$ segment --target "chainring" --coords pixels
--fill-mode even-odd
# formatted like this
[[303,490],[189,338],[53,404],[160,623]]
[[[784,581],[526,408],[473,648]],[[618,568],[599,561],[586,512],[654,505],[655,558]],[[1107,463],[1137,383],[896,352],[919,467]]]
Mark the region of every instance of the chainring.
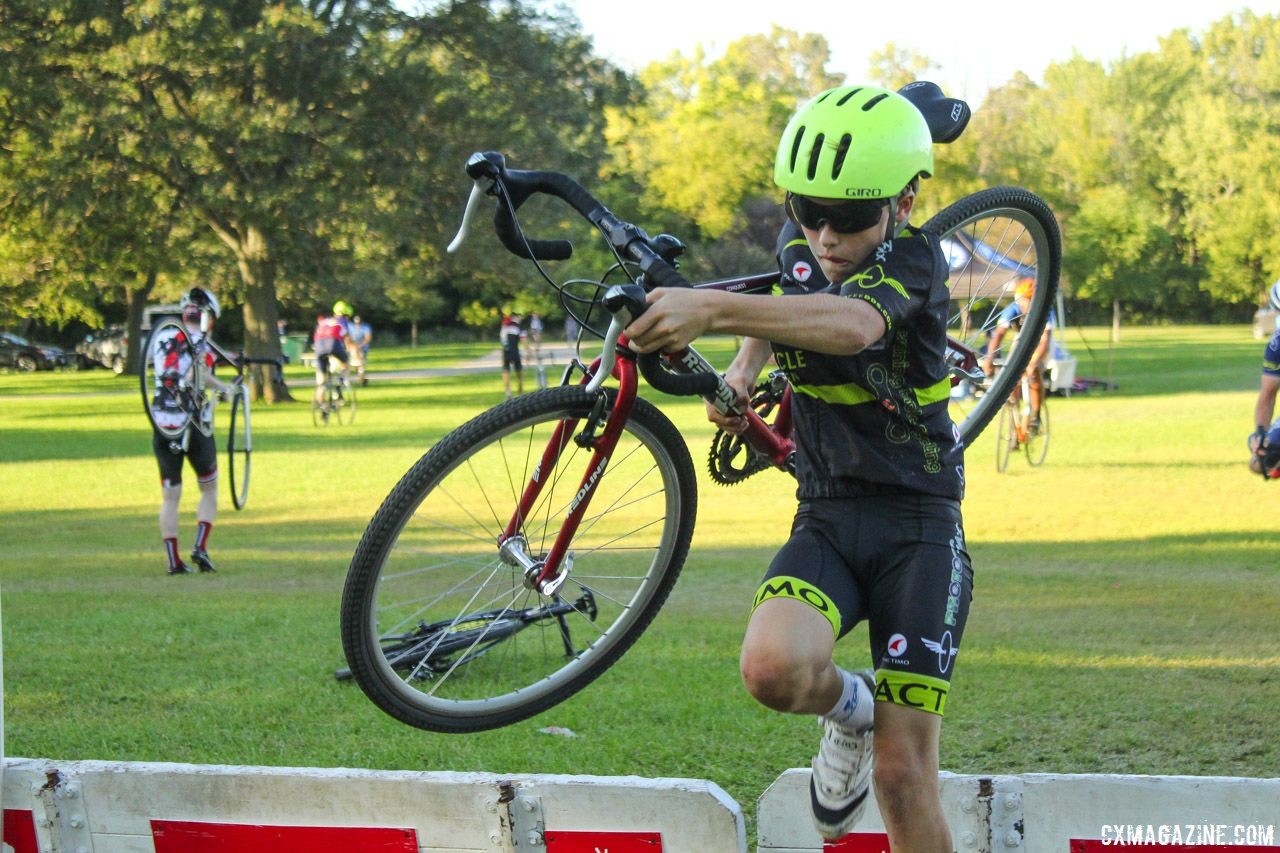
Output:
[[[723,485],[734,485],[761,471],[774,467],[770,459],[751,448],[742,436],[728,433],[722,429],[717,431],[713,439],[709,456],[709,472],[714,482]],[[761,418],[767,420],[782,399],[782,390],[785,386],[779,376],[775,374],[755,388],[751,401],[751,407]]]

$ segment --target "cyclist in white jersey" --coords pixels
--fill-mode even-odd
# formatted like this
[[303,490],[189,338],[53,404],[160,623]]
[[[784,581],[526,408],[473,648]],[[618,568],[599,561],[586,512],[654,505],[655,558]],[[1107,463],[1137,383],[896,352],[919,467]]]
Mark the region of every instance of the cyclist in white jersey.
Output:
[[[198,417],[203,428],[190,428],[184,443],[182,437],[170,439],[153,426],[152,445],[161,476],[162,501],[158,518],[168,563],[168,575],[190,574],[193,570],[182,560],[178,545],[183,459],[186,458],[197,477],[200,493],[196,514],[197,528],[190,557],[200,572],[213,572],[216,569],[208,554],[208,542],[217,510],[217,454],[213,436],[213,406],[207,398]],[[194,363],[195,348],[205,335],[211,333],[213,322],[220,316],[220,306],[211,291],[196,287],[181,298],[184,330],[156,336],[147,357],[151,359],[160,384],[152,398],[151,414],[159,428],[180,429],[188,420],[175,391],[182,383],[190,384],[195,370],[200,369],[204,386],[224,395],[229,387],[213,376],[213,353],[205,353],[201,364]],[[200,332],[200,318],[203,312],[209,317],[209,332]]]

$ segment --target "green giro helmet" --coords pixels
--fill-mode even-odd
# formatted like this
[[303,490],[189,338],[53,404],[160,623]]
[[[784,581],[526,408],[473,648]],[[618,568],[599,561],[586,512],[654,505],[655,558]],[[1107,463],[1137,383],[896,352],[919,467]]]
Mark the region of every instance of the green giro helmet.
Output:
[[780,139],[775,160],[774,181],[780,187],[796,194],[819,198],[858,199],[891,198],[899,194],[908,183],[920,175],[933,175],[932,137],[923,114],[901,94],[873,86],[845,86],[826,90],[803,105],[792,117]]
[[350,317],[352,316],[353,310],[347,302],[339,300],[333,307],[333,314]]

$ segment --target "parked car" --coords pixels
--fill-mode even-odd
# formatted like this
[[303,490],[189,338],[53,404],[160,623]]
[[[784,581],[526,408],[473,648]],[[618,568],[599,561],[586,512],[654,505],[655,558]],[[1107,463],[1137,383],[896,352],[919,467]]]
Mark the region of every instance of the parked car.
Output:
[[17,335],[0,331],[0,368],[6,368],[24,372],[39,370],[50,370],[68,365],[71,359],[64,350],[50,345],[33,343]]
[[102,366],[110,369],[118,375],[124,373],[127,354],[128,341],[125,326],[113,325],[104,329],[88,334],[83,341],[75,347],[82,367]]

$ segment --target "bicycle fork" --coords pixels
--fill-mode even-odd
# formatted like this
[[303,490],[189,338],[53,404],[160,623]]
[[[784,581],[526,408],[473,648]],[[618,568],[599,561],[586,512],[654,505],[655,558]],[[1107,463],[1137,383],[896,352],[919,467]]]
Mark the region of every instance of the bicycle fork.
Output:
[[[606,413],[602,410],[607,399],[602,391],[598,394],[596,407],[588,417],[587,429],[577,434],[580,419],[564,419],[558,423],[520,498],[516,510],[506,525],[499,544],[499,554],[503,561],[523,571],[526,586],[546,596],[554,596],[572,572],[573,554],[569,549],[631,413],[637,392],[637,371],[634,362],[626,358],[615,358],[612,374],[620,384],[612,410]],[[524,522],[529,517],[561,455],[572,443],[591,448],[592,456],[550,549],[541,561],[531,555],[522,531]],[[601,368],[602,360],[597,358],[587,376],[595,375]],[[603,431],[596,432],[603,418]]]

